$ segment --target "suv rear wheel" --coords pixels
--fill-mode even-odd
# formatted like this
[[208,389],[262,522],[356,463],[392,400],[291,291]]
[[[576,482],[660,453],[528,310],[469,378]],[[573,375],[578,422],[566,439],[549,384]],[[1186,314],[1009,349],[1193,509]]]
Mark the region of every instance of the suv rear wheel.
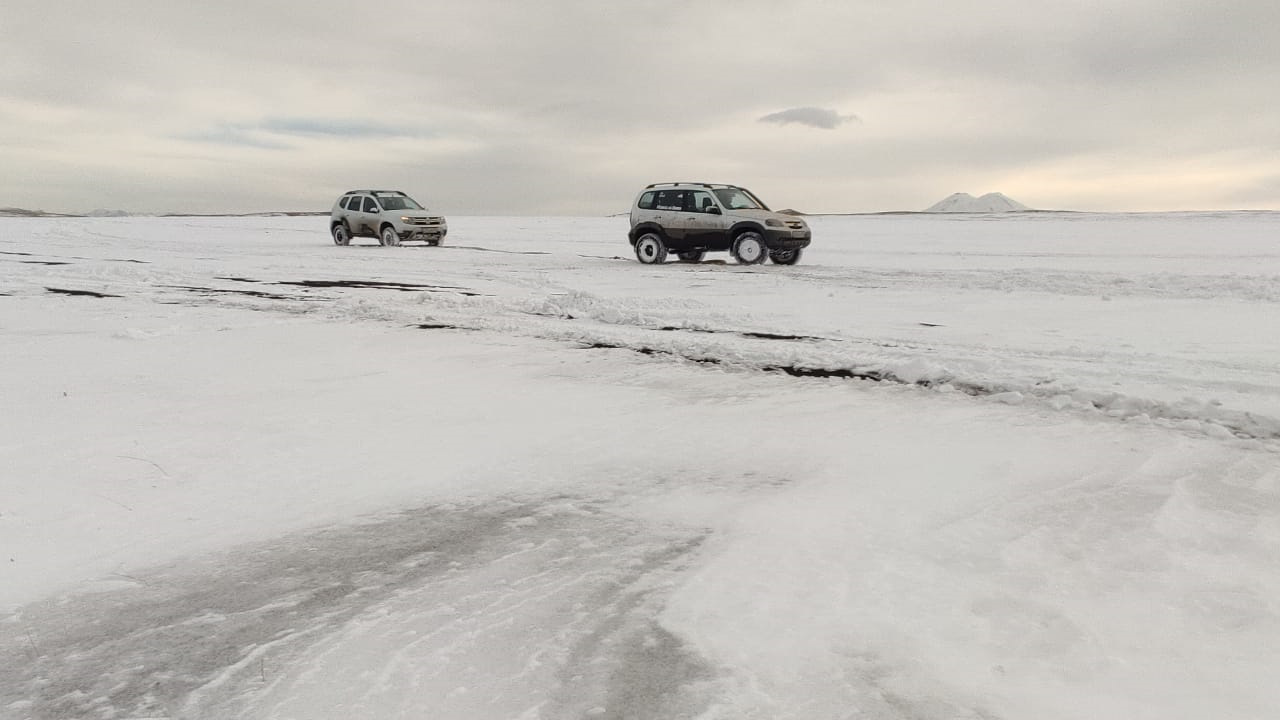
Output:
[[667,248],[661,237],[656,232],[646,232],[637,239],[635,246],[636,257],[642,264],[660,264],[665,262],[668,252]]
[[730,252],[739,264],[752,265],[764,262],[768,254],[763,238],[757,231],[746,231],[739,234],[735,239]]
[[379,238],[380,244],[387,246],[398,246],[400,243],[400,237],[392,226],[386,225],[381,230]]
[[345,246],[349,245],[351,238],[349,233],[345,225],[341,223],[332,225],[331,232],[334,243],[339,246]]

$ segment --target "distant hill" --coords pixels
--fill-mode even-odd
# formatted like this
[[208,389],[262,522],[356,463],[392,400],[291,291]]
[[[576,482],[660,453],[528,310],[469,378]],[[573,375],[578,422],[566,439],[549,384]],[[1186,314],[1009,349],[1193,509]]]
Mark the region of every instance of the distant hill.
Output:
[[5,207],[0,207],[0,216],[21,217],[43,217],[49,215],[43,211],[33,210],[29,210],[21,208]]
[[953,194],[929,207],[925,212],[938,213],[956,212],[961,213],[967,212],[982,213],[1026,211],[1030,208],[998,192],[989,193],[976,198],[969,194],[961,192]]

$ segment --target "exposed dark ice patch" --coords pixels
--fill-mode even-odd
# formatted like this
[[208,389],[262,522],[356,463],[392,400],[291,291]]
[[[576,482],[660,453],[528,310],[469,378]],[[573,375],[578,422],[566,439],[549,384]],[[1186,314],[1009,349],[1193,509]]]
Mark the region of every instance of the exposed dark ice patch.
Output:
[[368,289],[383,289],[407,292],[445,292],[469,296],[479,296],[483,294],[455,286],[418,284],[382,281],[362,280],[303,280],[301,281],[278,281],[273,284],[297,286],[312,288],[345,288]]
[[583,345],[581,349],[617,349],[626,350],[644,355],[667,355],[698,363],[709,364],[719,364],[723,361],[717,358],[698,357],[680,354],[669,351],[652,348],[645,346],[631,346],[602,342],[596,342]]
[[249,278],[230,276],[215,276],[214,279],[237,282],[248,283],[258,283],[262,281]]
[[832,378],[868,380],[880,382],[891,378],[888,374],[876,371],[861,371],[845,368],[830,369],[797,367],[798,366],[767,366],[760,369],[769,372],[781,372],[794,377]]
[[472,330],[475,328],[468,328],[456,325],[439,323],[420,323],[409,326],[418,329],[427,330],[442,329],[465,330]]
[[[92,258],[77,256],[69,256],[69,259],[78,260],[101,260],[107,262],[123,262],[143,264],[150,264],[146,261],[131,259],[114,259],[108,258],[106,259]],[[11,251],[0,251],[0,255],[6,255],[34,257],[36,253]],[[42,264],[70,264],[72,263],[45,261],[33,261]]]
[[25,264],[34,264],[52,266],[70,265],[74,263],[63,261],[53,261],[31,260],[20,260],[19,262]]
[[79,296],[101,298],[118,298],[123,296],[93,291],[70,289],[50,287],[46,286],[45,290],[52,293],[74,296]]
[[[993,394],[1004,390],[963,383],[950,379],[927,379],[915,381],[909,381],[899,378],[889,371],[870,369],[844,368],[820,368],[797,366],[778,366],[769,365],[755,367],[743,366],[743,369],[774,373],[781,373],[794,377],[866,380],[876,382],[891,382],[928,387],[932,387],[949,381],[956,389],[971,395]],[[715,357],[697,356],[643,346],[633,346],[602,342],[596,342],[582,345],[582,349],[621,349],[644,355],[666,355],[701,364],[720,365],[725,361]]]
[[738,333],[744,337],[760,339],[777,340],[802,341],[827,341],[830,339],[815,336],[795,335],[752,331],[745,331]]
[[160,287],[183,290],[202,295],[240,295],[265,299],[280,300],[315,301],[323,299],[318,297],[286,295],[261,291],[251,290],[212,288],[197,286],[165,285]]
[[450,245],[452,246],[444,246],[448,249],[458,249],[498,253],[504,254],[525,255],[548,255],[551,253],[544,251],[521,251],[503,250],[472,246]]
[[677,331],[716,334],[731,334],[746,338],[787,341],[821,341],[834,342],[834,339],[815,336],[775,333],[758,331],[741,331],[695,328],[675,326],[664,326],[655,329],[662,331]]

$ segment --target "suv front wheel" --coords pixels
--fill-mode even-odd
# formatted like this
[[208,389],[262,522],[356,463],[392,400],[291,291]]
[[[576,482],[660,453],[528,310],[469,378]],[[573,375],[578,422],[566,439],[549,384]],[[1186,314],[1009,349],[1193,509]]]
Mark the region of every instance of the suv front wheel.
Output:
[[769,256],[773,263],[779,265],[796,265],[802,256],[802,249],[795,249],[793,250],[776,250],[770,251]]
[[660,236],[654,232],[646,232],[637,239],[635,246],[636,257],[642,264],[660,264],[666,261],[668,249]]
[[387,225],[382,228],[379,238],[381,244],[385,246],[396,246],[400,245],[400,239],[394,227]]
[[763,237],[757,231],[744,231],[736,237],[731,248],[731,253],[739,264],[750,265],[762,263],[768,255],[768,251],[764,243]]

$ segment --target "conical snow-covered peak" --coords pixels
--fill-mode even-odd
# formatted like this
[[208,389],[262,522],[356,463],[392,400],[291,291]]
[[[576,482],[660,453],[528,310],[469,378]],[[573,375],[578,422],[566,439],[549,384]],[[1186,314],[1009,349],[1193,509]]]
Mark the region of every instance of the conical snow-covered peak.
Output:
[[979,213],[1022,211],[1030,208],[998,192],[988,193],[977,198],[967,193],[961,192],[953,194],[929,207],[925,212],[981,212]]

